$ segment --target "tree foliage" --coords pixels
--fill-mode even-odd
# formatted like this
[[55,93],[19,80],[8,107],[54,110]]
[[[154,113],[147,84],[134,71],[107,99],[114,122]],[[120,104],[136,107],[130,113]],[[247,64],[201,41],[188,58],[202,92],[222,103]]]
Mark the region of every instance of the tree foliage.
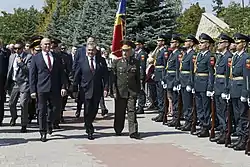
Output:
[[37,33],[37,28],[42,17],[40,12],[33,7],[32,7],[28,9],[24,9],[20,8],[14,9],[14,13],[12,14],[6,12],[2,12],[2,16],[0,16],[0,36],[4,41],[6,43],[14,42],[18,40],[23,40],[21,41],[29,40],[29,38],[33,35]]
[[201,8],[199,5],[199,3],[195,3],[197,4],[192,4],[189,9],[186,9],[177,19],[177,32],[184,35],[192,34],[196,34],[197,29],[201,18],[203,12],[204,13],[205,12],[205,8]]
[[216,5],[213,5],[213,12],[216,12],[217,15],[219,15],[221,11],[222,11],[224,7],[223,6],[223,0],[213,0],[212,2]]

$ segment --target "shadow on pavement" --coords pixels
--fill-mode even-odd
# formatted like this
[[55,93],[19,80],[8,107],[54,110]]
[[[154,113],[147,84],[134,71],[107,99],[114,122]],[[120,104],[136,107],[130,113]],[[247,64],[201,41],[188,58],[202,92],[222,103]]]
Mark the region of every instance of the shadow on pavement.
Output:
[[0,139],[0,148],[6,146],[16,145],[21,144],[27,143],[27,140],[23,138],[6,138],[4,139]]
[[168,135],[183,134],[188,134],[188,133],[180,131],[164,131],[162,132],[141,132],[140,134],[141,138],[144,138],[157,136]]
[[[0,133],[20,133],[20,129],[19,128],[17,129],[0,129]],[[28,133],[38,132],[38,130],[33,129],[29,129],[28,127],[27,132]]]

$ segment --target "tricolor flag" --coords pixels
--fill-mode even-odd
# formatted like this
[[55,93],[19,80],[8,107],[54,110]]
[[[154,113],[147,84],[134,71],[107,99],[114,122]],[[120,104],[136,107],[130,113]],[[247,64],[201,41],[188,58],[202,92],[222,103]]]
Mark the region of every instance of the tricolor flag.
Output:
[[120,0],[120,1],[117,13],[116,14],[116,18],[114,28],[113,34],[112,49],[112,53],[118,57],[121,57],[122,55],[121,49],[121,45],[120,41],[124,39],[125,31],[125,24],[126,6],[126,0]]

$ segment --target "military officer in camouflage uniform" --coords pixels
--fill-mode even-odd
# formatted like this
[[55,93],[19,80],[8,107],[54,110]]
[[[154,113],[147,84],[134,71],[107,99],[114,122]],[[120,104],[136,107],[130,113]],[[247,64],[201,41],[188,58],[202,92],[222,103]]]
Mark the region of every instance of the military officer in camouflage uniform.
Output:
[[138,125],[136,115],[136,102],[138,94],[141,88],[140,79],[140,64],[138,60],[134,58],[134,53],[135,45],[132,41],[124,40],[122,48],[123,52],[123,56],[119,58],[113,62],[114,82],[113,88],[115,100],[115,111],[114,128],[117,135],[121,135],[124,125],[126,110],[127,110],[128,121],[130,138],[139,139],[140,137],[138,131]]
[[225,144],[226,134],[227,123],[226,120],[227,105],[226,101],[228,92],[227,86],[228,87],[229,72],[228,67],[228,59],[232,57],[232,55],[229,49],[231,43],[235,43],[233,39],[227,35],[223,33],[221,33],[218,38],[219,38],[217,49],[216,59],[215,68],[214,93],[215,102],[216,110],[216,114],[219,121],[219,126],[217,127],[220,131],[219,136],[218,134],[215,138],[211,138],[210,141],[215,142],[219,144]]
[[161,122],[163,121],[164,111],[164,94],[163,83],[164,70],[166,63],[165,56],[167,53],[167,51],[165,47],[165,42],[166,38],[164,34],[160,34],[157,40],[157,47],[153,53],[153,55],[155,59],[155,63],[154,79],[156,83],[157,94],[158,108],[159,108],[158,110],[159,114],[156,117],[152,118],[152,120],[157,122]]
[[168,124],[168,126],[173,127],[179,127],[177,120],[178,118],[178,91],[181,89],[177,89],[180,87],[179,82],[179,69],[178,71],[179,65],[179,55],[181,55],[181,53],[179,49],[180,45],[180,44],[184,42],[180,37],[179,35],[175,34],[173,34],[170,43],[170,47],[172,51],[172,52],[168,57],[164,57],[166,58],[166,63],[165,74],[163,80],[164,84],[162,88],[167,89],[167,95],[169,102],[169,108],[170,112],[173,112],[173,117],[172,121]]
[[138,98],[138,107],[137,114],[144,114],[144,109],[146,101],[145,85],[146,71],[146,64],[148,56],[145,50],[144,49],[144,41],[141,37],[137,37],[136,40],[135,45],[136,43],[136,58],[140,63],[141,85],[141,89]]
[[189,89],[191,86],[190,85],[192,85],[194,89],[195,95],[196,107],[197,113],[197,117],[200,123],[201,130],[196,133],[199,137],[209,137],[210,119],[210,102],[211,98],[213,95],[213,87],[214,73],[213,66],[215,61],[214,58],[209,50],[212,45],[214,41],[210,36],[204,33],[202,33],[199,37],[199,51],[200,51],[196,57],[194,62],[193,81],[190,83],[192,84],[188,85]]
[[236,131],[239,136],[236,142],[235,142],[227,147],[234,148],[234,150],[244,150],[246,145],[246,143],[248,136],[248,113],[247,96],[248,98],[246,84],[247,75],[249,78],[249,69],[250,63],[249,56],[246,52],[247,47],[250,40],[247,36],[239,33],[238,33],[234,35],[234,39],[236,44],[236,48],[237,52],[236,53],[233,57],[231,61],[229,80],[229,91],[230,97],[232,101],[232,105],[237,128],[236,127]]
[[188,87],[187,86],[191,80],[191,71],[190,71],[192,63],[193,57],[196,54],[193,48],[194,48],[195,45],[199,44],[199,41],[192,35],[188,35],[185,40],[185,42],[184,46],[186,49],[186,51],[184,55],[180,58],[179,75],[179,79],[181,86],[182,101],[183,107],[183,113],[185,121],[185,123],[181,128],[182,131],[189,131],[191,130],[192,118],[192,103],[193,95],[192,97],[191,87],[186,88]]

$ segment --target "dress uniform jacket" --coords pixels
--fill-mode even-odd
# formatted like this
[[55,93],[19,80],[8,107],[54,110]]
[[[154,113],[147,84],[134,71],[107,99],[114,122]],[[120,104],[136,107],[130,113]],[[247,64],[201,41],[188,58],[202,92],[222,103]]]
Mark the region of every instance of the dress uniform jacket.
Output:
[[190,71],[192,63],[194,54],[195,54],[195,51],[194,50],[190,50],[190,51],[185,53],[183,57],[182,56],[180,66],[179,71],[180,69],[179,77],[179,81],[181,85],[181,87],[185,87],[191,83],[189,83],[191,79],[191,69]]
[[161,81],[163,79],[164,73],[164,67],[166,66],[165,55],[167,55],[167,52],[165,48],[161,48],[161,49],[157,55],[156,54],[155,63],[155,78],[154,78],[156,82]]
[[165,84],[167,84],[167,88],[170,89],[174,88],[173,87],[178,85],[179,72],[178,67],[179,69],[179,58],[180,54],[181,54],[179,50],[176,50],[174,51],[168,56],[166,65],[166,69],[164,79]]
[[229,92],[231,97],[234,98],[240,98],[241,96],[246,97],[247,97],[246,84],[246,76],[249,76],[249,70],[246,68],[247,64],[247,60],[249,57],[247,53],[245,52],[244,52],[240,54],[236,54],[232,57],[231,61],[229,60],[230,67]]
[[230,51],[227,51],[223,54],[225,55],[218,55],[216,59],[215,70],[215,74],[214,87],[215,95],[221,95],[221,93],[228,93],[227,88],[229,75],[228,60],[228,59],[232,57],[232,55]]
[[139,61],[131,56],[127,61],[127,59],[122,57],[115,60],[113,64],[114,78],[114,83],[113,90],[115,94],[122,98],[129,98],[129,96],[131,96],[136,97],[140,91],[140,66]]
[[193,76],[194,74],[194,79],[193,83],[195,91],[198,92],[202,92],[211,91],[213,90],[214,74],[214,70],[212,66],[214,62],[214,57],[211,56],[211,52],[209,51],[208,51],[204,53],[199,53],[195,59],[194,71]]
[[142,49],[138,52],[138,53],[136,57],[137,61],[138,59],[140,63],[140,68],[141,80],[145,81],[146,73],[146,64],[148,56],[146,52]]

